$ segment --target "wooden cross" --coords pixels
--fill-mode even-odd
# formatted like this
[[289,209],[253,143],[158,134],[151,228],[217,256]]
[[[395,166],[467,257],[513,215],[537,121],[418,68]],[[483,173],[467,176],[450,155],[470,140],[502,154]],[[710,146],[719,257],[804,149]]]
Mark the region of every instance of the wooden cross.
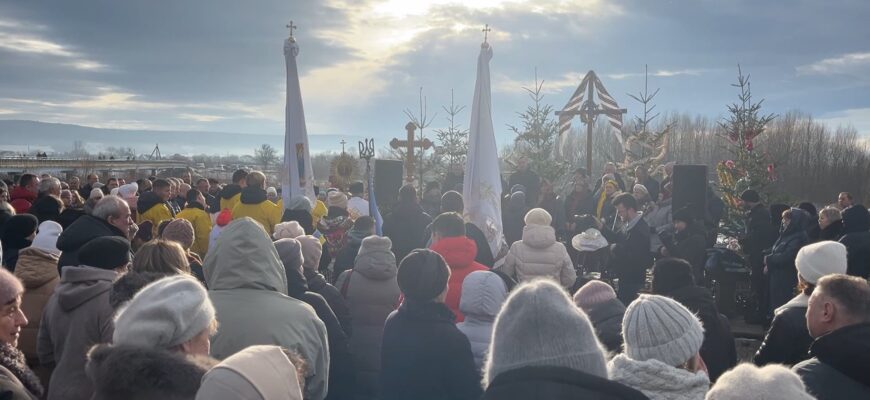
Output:
[[486,43],[488,38],[488,33],[493,30],[490,28],[489,28],[488,24],[485,24],[485,28],[481,31],[484,32],[485,36],[484,43]]
[[340,142],[340,143],[342,146],[342,154],[345,154],[345,144],[347,143],[343,138]]
[[402,147],[406,148],[405,160],[404,161],[406,172],[406,182],[410,183],[414,181],[415,165],[414,148],[417,147],[426,150],[432,147],[433,143],[427,138],[420,141],[415,140],[415,131],[417,127],[413,122],[409,122],[405,127],[407,134],[407,140],[400,140],[397,138],[393,138],[390,143],[390,146],[394,149],[398,149]]
[[293,36],[293,30],[298,28],[298,27],[294,25],[292,20],[290,20],[289,24],[285,26],[290,30],[290,38],[294,37]]

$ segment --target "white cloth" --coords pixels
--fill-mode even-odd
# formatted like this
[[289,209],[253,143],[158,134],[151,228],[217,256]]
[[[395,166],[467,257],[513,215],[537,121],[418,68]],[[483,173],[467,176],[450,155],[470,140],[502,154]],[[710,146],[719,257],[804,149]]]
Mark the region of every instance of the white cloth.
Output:
[[608,365],[611,380],[618,382],[642,392],[652,400],[703,400],[709,388],[710,382],[708,376],[703,372],[692,372],[671,366],[654,359],[643,361],[632,360],[622,353],[612,359]]
[[489,62],[494,54],[488,43],[482,43],[478,59],[477,74],[474,96],[472,103],[471,121],[469,131],[467,160],[464,172],[463,193],[465,218],[479,228],[486,237],[493,255],[498,259],[503,246],[506,246],[503,236],[502,224],[501,201],[500,197],[502,192],[500,168],[491,112],[491,92]]
[[581,252],[593,252],[608,246],[608,242],[598,230],[594,228],[590,228],[585,231],[572,237],[572,247]]
[[354,219],[363,216],[369,216],[369,202],[361,197],[354,196],[348,200],[347,209],[349,213]]
[[287,39],[284,43],[284,52],[286,64],[286,93],[284,159],[283,170],[281,174],[283,204],[287,205],[291,204],[291,198],[295,195],[303,195],[309,198],[312,202],[316,199],[313,188],[314,177],[310,157],[310,151],[296,61],[296,57],[299,52],[299,47],[294,40]]

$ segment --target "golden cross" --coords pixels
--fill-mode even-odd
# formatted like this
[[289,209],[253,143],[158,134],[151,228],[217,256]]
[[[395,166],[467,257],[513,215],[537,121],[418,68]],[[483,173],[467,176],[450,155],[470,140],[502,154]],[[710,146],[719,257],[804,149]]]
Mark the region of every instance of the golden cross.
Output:
[[485,24],[485,28],[481,31],[484,32],[485,36],[484,43],[486,43],[488,38],[488,33],[493,30],[490,28],[489,28],[488,24]]

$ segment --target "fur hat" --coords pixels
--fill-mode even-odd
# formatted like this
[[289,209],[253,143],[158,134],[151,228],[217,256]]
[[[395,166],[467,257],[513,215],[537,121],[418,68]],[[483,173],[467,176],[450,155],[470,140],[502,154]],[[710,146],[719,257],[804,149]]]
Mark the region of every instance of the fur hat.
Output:
[[575,304],[582,309],[586,310],[591,306],[613,300],[617,298],[615,291],[609,284],[599,280],[591,280],[584,285],[574,294],[573,299]]
[[172,275],[151,283],[140,290],[116,315],[114,325],[113,343],[117,345],[133,345],[156,348],[171,349],[190,340],[207,329],[215,319],[215,310],[204,287],[192,277],[181,275]]
[[798,272],[802,278],[811,284],[816,284],[821,277],[831,274],[845,274],[847,271],[847,249],[842,243],[831,241],[823,241],[811,244],[802,247],[798,252],[795,261]]
[[333,191],[329,193],[327,203],[328,207],[337,207],[345,209],[347,208],[348,201],[348,197],[343,193],[339,191]]
[[484,369],[484,381],[487,386],[500,374],[507,371],[529,366],[565,367],[607,379],[605,352],[597,338],[592,325],[585,313],[574,305],[564,290],[553,282],[546,280],[538,280],[525,283],[516,288],[507,299],[497,317],[493,328],[492,339]]
[[289,221],[276,224],[274,228],[273,238],[277,240],[285,238],[294,238],[305,235],[305,232],[301,225],[296,221]]
[[754,399],[777,400],[810,400],[815,399],[806,392],[804,384],[796,373],[781,365],[771,364],[760,368],[750,363],[743,363],[721,375],[707,394],[706,400],[733,400]]
[[437,253],[428,249],[414,249],[400,263],[397,276],[398,286],[406,298],[419,301],[429,301],[434,299],[445,290],[450,275],[450,271],[444,259]]
[[526,225],[538,225],[547,226],[551,225],[552,221],[552,217],[549,212],[541,208],[534,208],[529,210],[525,216],[524,221]]
[[61,225],[56,222],[46,220],[39,225],[37,233],[30,247],[35,247],[55,255],[60,255],[61,251],[57,247],[56,243],[60,234],[62,233],[63,229]]
[[623,320],[624,354],[635,361],[643,361],[654,359],[671,366],[681,365],[697,354],[701,347],[704,338],[702,324],[695,315],[678,302],[667,297],[655,295],[641,295],[627,307]]
[[316,270],[317,271],[322,254],[322,245],[319,239],[310,235],[305,235],[303,236],[299,236],[295,238],[301,246],[303,259],[303,269]]
[[193,225],[188,220],[180,218],[178,218],[169,222],[163,229],[161,236],[167,240],[174,241],[180,244],[184,250],[189,250],[193,244],[195,237],[195,233]]

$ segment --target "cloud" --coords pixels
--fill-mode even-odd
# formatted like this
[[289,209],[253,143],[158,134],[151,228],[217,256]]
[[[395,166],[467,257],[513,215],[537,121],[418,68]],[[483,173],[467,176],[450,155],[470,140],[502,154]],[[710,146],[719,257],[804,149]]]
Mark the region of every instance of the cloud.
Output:
[[858,52],[856,53],[849,53],[836,57],[823,59],[810,64],[802,65],[796,68],[799,75],[832,75],[836,74],[859,75],[866,75],[870,70],[870,52]]
[[182,113],[177,116],[182,119],[187,119],[199,122],[213,122],[222,120],[227,117],[216,115],[199,114],[187,113]]
[[[14,21],[0,20],[0,49],[20,53],[33,54],[39,56],[51,56],[63,58],[70,60],[66,65],[79,70],[99,70],[106,67],[104,64],[91,60],[66,46],[61,44],[39,36],[32,32],[28,32],[26,28],[21,24]],[[35,26],[30,28],[39,30],[40,26]]]
[[854,127],[860,135],[864,136],[870,142],[870,108],[853,108],[824,114],[817,119],[818,122],[821,122],[833,129],[840,127]]
[[[672,70],[665,69],[661,70],[657,70],[650,73],[649,75],[653,77],[665,77],[688,76],[698,76],[709,70],[707,69],[684,69]],[[604,76],[612,79],[619,80],[634,78],[643,77],[645,73],[617,73],[613,74],[605,74]]]

